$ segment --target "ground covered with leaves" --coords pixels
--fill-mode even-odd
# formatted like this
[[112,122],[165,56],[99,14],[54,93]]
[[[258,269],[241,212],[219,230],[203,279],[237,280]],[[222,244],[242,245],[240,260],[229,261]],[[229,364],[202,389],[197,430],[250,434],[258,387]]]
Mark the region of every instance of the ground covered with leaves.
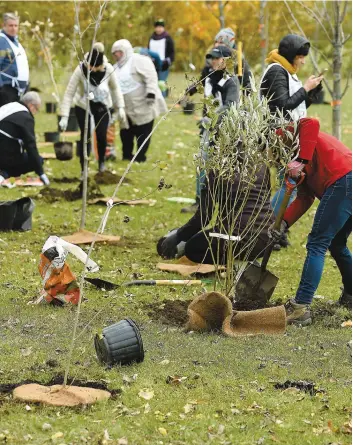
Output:
[[[351,329],[340,325],[351,316],[349,312],[335,307],[330,301],[338,298],[340,291],[340,275],[332,258],[327,255],[324,274],[314,304],[314,324],[306,328],[289,327],[285,335],[272,337],[225,338],[219,335],[185,334],[182,329],[188,301],[200,293],[201,288],[179,287],[134,287],[103,291],[86,284],[77,340],[69,375],[71,381],[109,389],[113,395],[109,401],[92,406],[72,409],[47,407],[15,402],[11,397],[11,390],[21,382],[61,383],[65,370],[76,308],[60,308],[26,305],[40,293],[41,281],[38,271],[39,254],[47,236],[71,234],[79,228],[80,200],[70,199],[77,191],[80,171],[78,158],[68,162],[46,161],[46,168],[56,194],[27,188],[1,189],[1,199],[5,200],[28,196],[34,197],[36,205],[33,217],[33,230],[25,233],[1,233],[0,280],[1,299],[0,328],[0,443],[21,444],[194,444],[336,444],[351,443],[351,353],[347,344],[351,335]],[[175,275],[157,270],[156,242],[168,230],[181,225],[190,217],[179,212],[183,205],[167,201],[168,196],[194,197],[194,171],[192,156],[198,148],[197,117],[185,115],[177,107],[154,133],[147,163],[133,166],[117,197],[124,199],[153,199],[147,206],[117,206],[111,211],[105,233],[122,236],[121,242],[115,246],[96,245],[92,257],[102,268],[96,276],[118,283],[135,279],[181,278]],[[93,341],[96,332],[126,317],[134,318],[140,327],[145,349],[145,361],[137,365],[108,369],[97,362]],[[284,300],[293,295],[298,284],[305,255],[305,242],[315,211],[314,206],[290,231],[291,248],[273,254],[268,267],[281,278],[272,300]],[[43,132],[56,130],[56,116],[42,113],[37,120],[38,137],[43,141]],[[330,132],[331,109],[327,104],[310,108],[311,115],[320,116],[322,128]],[[87,215],[87,229],[96,230],[105,208],[90,204]],[[348,94],[344,106],[343,138],[350,147],[351,129],[351,108]],[[115,185],[95,184],[96,162],[90,162],[90,176],[95,192],[109,197]],[[127,164],[119,161],[107,163],[109,170],[121,176]],[[69,257],[70,268],[79,275],[83,266],[77,261]],[[181,77],[170,80],[181,90],[184,85]],[[161,187],[161,178],[172,188]],[[53,152],[51,146],[40,149]]]

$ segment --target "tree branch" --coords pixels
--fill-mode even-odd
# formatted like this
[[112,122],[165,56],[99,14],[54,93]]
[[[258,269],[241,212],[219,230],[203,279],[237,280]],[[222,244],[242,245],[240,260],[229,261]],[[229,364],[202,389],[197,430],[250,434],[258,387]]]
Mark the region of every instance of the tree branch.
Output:
[[339,22],[340,24],[344,22],[343,21],[346,15],[348,7],[348,1],[346,0],[344,3],[343,9],[342,13],[339,18]]
[[342,41],[342,45],[343,45],[352,37],[351,34],[348,34]]
[[344,89],[343,90],[342,95],[341,93],[341,98],[343,98],[347,91],[350,85],[350,82],[349,82],[352,75],[352,72],[350,72],[350,74],[347,78],[346,84]]
[[313,10],[309,8],[301,1],[297,0],[300,5],[314,18],[321,27],[327,36],[327,37],[332,44],[333,42],[333,41],[328,32],[322,21]]
[[216,19],[217,17],[217,20],[219,20],[219,16],[213,12],[210,4],[208,4],[210,3],[206,1],[206,5],[208,9],[212,14]]
[[323,52],[323,51],[320,50],[315,46],[311,44],[311,49],[312,49],[320,55],[321,55],[324,60],[332,67],[333,65],[331,61],[329,59]]
[[[331,18],[327,10],[326,4],[326,0],[323,0],[324,10],[323,19],[325,19],[329,25],[332,33],[333,36],[334,34],[334,29],[333,25],[331,21]],[[317,9],[319,10],[318,6]],[[316,3],[315,4],[316,6]]]

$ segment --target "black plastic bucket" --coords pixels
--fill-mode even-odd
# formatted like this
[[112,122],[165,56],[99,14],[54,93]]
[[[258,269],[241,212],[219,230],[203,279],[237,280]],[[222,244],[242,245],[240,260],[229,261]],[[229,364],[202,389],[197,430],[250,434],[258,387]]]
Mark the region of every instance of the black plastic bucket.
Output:
[[191,102],[187,102],[183,108],[184,115],[185,114],[190,114],[188,115],[194,114],[195,108],[195,103]]
[[59,132],[45,132],[44,134],[45,142],[58,142],[60,137],[60,136]]
[[71,142],[55,142],[54,144],[54,148],[56,156],[57,159],[63,161],[71,160],[73,156],[73,143]]
[[97,334],[94,341],[97,356],[100,362],[109,365],[127,365],[134,362],[138,363],[144,361],[144,352],[142,339],[138,328],[135,322],[131,319],[124,319],[116,323],[103,329],[101,336]]
[[57,104],[55,103],[50,102],[46,102],[45,106],[46,108],[46,113],[51,114],[56,113],[57,108]]

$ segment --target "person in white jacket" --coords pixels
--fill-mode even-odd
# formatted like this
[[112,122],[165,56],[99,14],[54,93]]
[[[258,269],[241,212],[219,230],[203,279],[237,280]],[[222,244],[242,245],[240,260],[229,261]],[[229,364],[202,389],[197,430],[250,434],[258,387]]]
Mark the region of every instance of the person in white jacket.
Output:
[[114,66],[117,79],[124,97],[126,113],[128,120],[128,128],[124,128],[120,130],[120,135],[122,143],[123,160],[130,160],[133,158],[134,140],[136,137],[137,143],[137,155],[135,160],[138,162],[145,162],[151,138],[140,148],[152,130],[154,121],[157,116],[167,111],[167,106],[158,85],[158,77],[153,63],[148,57],[134,53],[131,43],[127,39],[122,39],[115,42],[112,47],[112,52],[113,56],[117,62]]
[[[104,45],[97,41],[92,52],[91,59],[89,54],[85,54],[85,58],[77,67],[71,77],[64,96],[61,106],[61,119],[58,125],[62,131],[66,131],[71,105],[74,101],[75,107],[75,111],[81,133],[81,137],[79,145],[79,149],[81,168],[83,171],[83,146],[87,96],[89,97],[90,114],[93,115],[98,148],[98,155],[99,171],[103,172],[105,168],[104,160],[107,143],[107,131],[109,124],[118,119],[121,127],[126,126],[127,122],[125,111],[124,99],[114,73],[114,68],[107,60],[104,54]],[[88,140],[89,142],[91,135],[90,126],[90,119],[89,117]],[[91,144],[90,141],[87,145],[88,156],[91,151]],[[87,77],[89,71],[89,85],[87,85]],[[113,112],[111,116],[111,108],[113,108]]]

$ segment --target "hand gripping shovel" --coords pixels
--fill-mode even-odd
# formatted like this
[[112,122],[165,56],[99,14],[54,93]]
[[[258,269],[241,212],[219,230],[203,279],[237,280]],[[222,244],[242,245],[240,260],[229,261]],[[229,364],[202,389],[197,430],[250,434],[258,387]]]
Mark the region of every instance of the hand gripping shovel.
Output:
[[[246,267],[235,287],[235,294],[233,302],[234,308],[240,310],[251,310],[265,307],[272,295],[278,282],[278,277],[266,269],[269,259],[273,249],[274,242],[271,242],[265,250],[261,265],[251,262]],[[287,175],[285,178],[286,190],[278,213],[274,225],[274,230],[280,230],[281,223],[293,190],[303,182],[305,175],[302,173],[298,183],[292,184],[289,180]]]

